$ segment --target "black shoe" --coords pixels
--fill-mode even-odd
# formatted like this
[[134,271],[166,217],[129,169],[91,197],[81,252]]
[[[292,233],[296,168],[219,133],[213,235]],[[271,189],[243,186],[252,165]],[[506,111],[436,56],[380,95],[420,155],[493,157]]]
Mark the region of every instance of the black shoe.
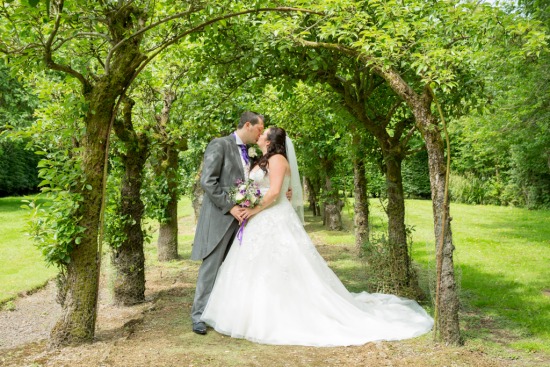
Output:
[[193,323],[193,327],[192,329],[196,334],[205,335],[207,332],[207,328],[205,323],[201,321],[202,322]]

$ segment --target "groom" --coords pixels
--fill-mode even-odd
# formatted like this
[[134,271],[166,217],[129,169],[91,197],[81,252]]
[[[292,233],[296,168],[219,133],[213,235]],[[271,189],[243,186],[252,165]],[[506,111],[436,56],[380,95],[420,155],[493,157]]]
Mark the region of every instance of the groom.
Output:
[[207,147],[204,156],[203,168],[200,182],[205,193],[197,225],[191,257],[192,260],[203,260],[199,270],[194,301],[191,313],[193,325],[193,331],[198,334],[206,335],[206,325],[200,319],[206,305],[214,284],[218,270],[226,255],[239,227],[244,209],[234,204],[231,200],[228,193],[238,179],[247,179],[250,168],[250,160],[248,156],[246,144],[255,144],[263,132],[264,126],[263,116],[250,112],[244,112],[241,117],[236,131],[227,137],[213,139]]

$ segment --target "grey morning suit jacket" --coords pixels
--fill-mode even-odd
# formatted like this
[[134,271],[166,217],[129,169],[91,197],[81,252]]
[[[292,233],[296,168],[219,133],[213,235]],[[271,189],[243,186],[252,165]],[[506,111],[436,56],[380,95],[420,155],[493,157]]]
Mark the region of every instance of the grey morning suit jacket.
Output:
[[235,205],[230,199],[228,193],[231,187],[235,186],[237,179],[244,179],[244,174],[239,147],[233,134],[225,137],[215,139],[210,142],[205,151],[203,168],[200,183],[205,192],[197,226],[194,241],[191,257],[192,260],[201,260],[207,257],[219,243],[231,226],[237,220],[228,212]]

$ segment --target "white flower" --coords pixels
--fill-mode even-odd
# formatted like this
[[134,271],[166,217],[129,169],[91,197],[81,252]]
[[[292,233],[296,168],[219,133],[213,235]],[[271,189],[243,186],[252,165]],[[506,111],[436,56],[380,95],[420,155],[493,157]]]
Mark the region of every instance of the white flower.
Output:
[[250,147],[248,150],[248,155],[250,158],[254,158],[258,156],[256,149],[254,147]]
[[243,200],[245,196],[239,192],[239,194],[238,192],[235,196],[235,199],[237,202]]

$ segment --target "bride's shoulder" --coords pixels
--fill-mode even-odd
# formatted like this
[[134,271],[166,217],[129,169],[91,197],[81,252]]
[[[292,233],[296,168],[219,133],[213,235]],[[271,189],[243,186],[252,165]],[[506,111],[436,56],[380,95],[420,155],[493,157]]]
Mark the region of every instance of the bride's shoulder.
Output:
[[275,154],[269,158],[268,160],[270,165],[274,164],[272,163],[284,165],[288,165],[288,162],[286,158],[281,154]]
[[287,160],[284,156],[280,154],[272,155],[269,159],[269,167],[270,175],[282,175],[282,176],[286,175],[289,171],[289,164]]

